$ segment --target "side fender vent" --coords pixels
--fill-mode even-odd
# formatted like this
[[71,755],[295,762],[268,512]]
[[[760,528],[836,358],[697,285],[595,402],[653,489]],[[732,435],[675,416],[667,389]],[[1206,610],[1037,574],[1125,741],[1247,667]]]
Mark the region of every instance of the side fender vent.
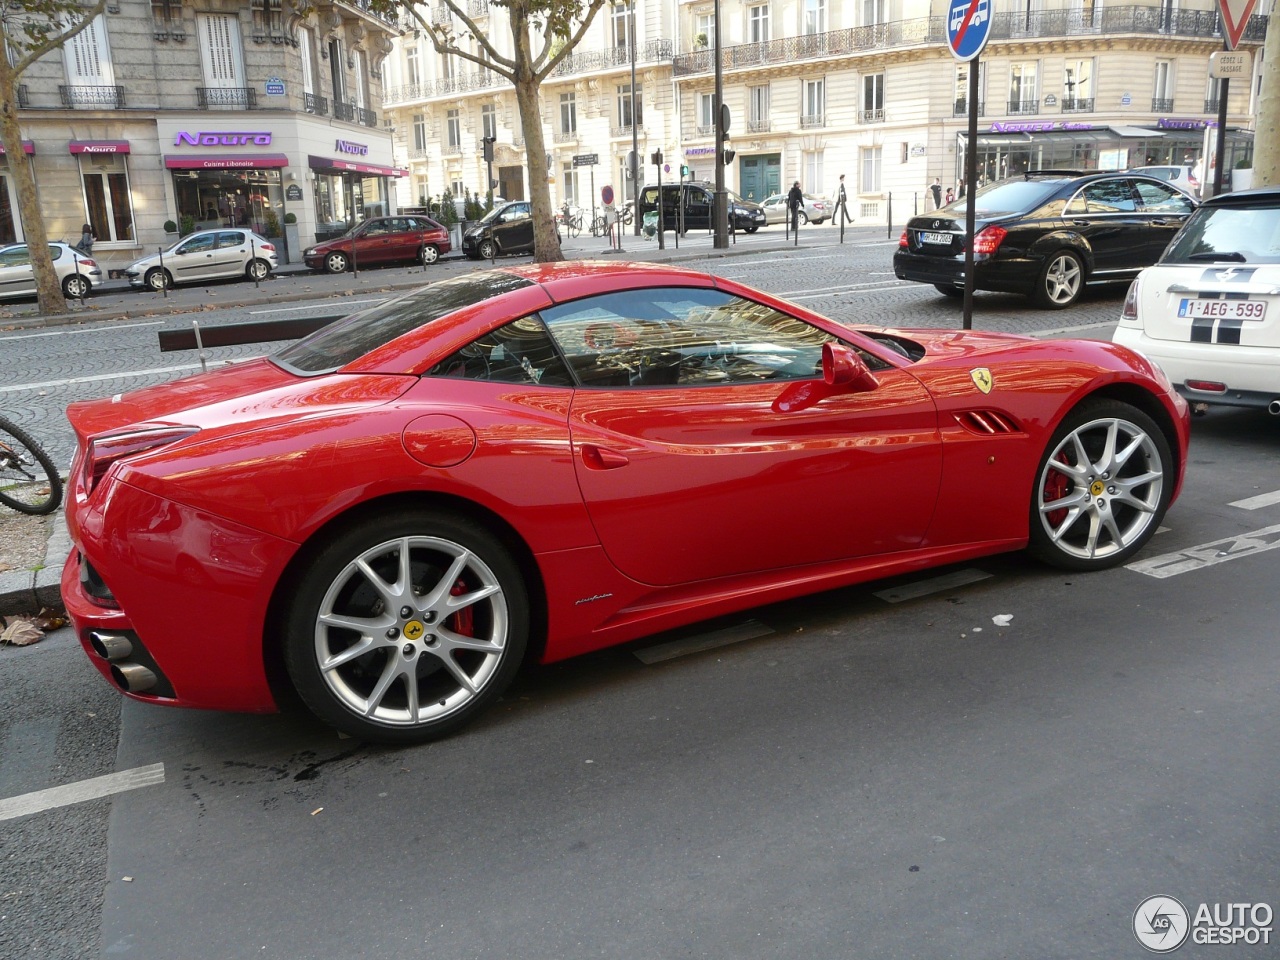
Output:
[[1022,432],[1020,426],[1008,415],[988,410],[971,410],[955,414],[957,422],[971,432],[982,436],[1008,434],[1014,434]]

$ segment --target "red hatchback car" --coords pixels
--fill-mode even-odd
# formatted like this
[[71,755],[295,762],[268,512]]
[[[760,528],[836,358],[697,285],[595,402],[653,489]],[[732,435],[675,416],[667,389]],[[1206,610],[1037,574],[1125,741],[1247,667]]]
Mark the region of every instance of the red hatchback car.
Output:
[[79,443],[69,482],[67,520],[74,546],[63,573],[62,595],[91,662],[128,695],[152,703],[270,712],[287,683],[321,719],[362,739],[405,743],[453,731],[498,697],[527,657],[551,662],[710,617],[826,589],[1022,548],[1059,567],[1090,571],[1125,562],[1151,538],[1183,481],[1189,410],[1156,366],[1112,342],[1033,339],[976,332],[849,327],[726,279],[660,265],[567,262],[478,272],[436,283],[335,323],[265,358],[68,409]]
[[450,252],[451,244],[447,229],[429,218],[419,215],[404,215],[367,219],[341,236],[309,247],[303,252],[303,260],[309,268],[339,274],[355,267],[380,265],[397,262],[417,262],[425,265],[436,262],[442,254]]

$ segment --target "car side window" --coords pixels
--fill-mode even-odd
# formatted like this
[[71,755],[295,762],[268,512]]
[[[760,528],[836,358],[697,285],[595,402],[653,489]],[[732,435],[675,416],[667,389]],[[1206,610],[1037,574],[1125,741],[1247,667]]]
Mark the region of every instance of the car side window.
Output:
[[767,306],[716,290],[701,288],[654,288],[623,292],[607,293],[547,308],[541,316],[578,382],[585,387],[617,388],[622,387],[727,385],[805,379],[821,375],[821,345],[835,338],[820,329]]
[[364,236],[368,237],[384,235],[389,232],[387,222],[382,220],[378,220],[369,223],[364,232]]
[[[1088,184],[1080,193],[1085,203],[1085,212],[1092,214],[1106,214],[1136,212],[1137,207],[1129,180],[1121,178],[1112,178]],[[1067,212],[1079,212],[1073,209]]]
[[209,252],[214,249],[216,234],[211,233],[194,237],[183,244],[175,251],[179,254],[189,254]]
[[428,376],[448,378],[556,386],[572,386],[572,381],[562,359],[555,349],[544,325],[535,315],[514,321],[477,339],[439,363],[428,372]]
[[13,267],[26,265],[29,261],[27,250],[25,246],[13,248],[0,252],[0,267]]
[[217,248],[237,247],[245,244],[247,239],[245,234],[240,231],[225,231],[217,233]]
[[1175,188],[1163,184],[1140,180],[1134,180],[1134,186],[1140,197],[1144,211],[1153,213],[1190,214],[1194,208],[1191,199]]
[[389,232],[396,233],[401,233],[408,232],[410,228],[409,222],[404,218],[396,217],[387,221]]

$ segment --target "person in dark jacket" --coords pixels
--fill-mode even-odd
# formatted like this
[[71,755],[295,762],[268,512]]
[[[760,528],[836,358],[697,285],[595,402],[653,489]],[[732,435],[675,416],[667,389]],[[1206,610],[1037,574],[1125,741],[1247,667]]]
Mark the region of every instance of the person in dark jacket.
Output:
[[798,225],[798,213],[804,204],[803,193],[801,189],[800,183],[797,179],[794,183],[787,196],[787,203],[790,214],[791,222],[793,229]]
[[89,257],[92,253],[92,247],[96,238],[93,232],[91,225],[86,223],[82,227],[82,233],[79,242],[75,245],[76,249]]

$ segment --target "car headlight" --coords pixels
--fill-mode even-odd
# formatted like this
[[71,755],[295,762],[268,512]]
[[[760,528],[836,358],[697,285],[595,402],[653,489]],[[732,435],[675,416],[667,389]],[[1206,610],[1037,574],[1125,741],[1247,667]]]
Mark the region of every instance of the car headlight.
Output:
[[317,253],[317,249],[314,247],[305,249],[303,255],[305,257],[313,256]]

